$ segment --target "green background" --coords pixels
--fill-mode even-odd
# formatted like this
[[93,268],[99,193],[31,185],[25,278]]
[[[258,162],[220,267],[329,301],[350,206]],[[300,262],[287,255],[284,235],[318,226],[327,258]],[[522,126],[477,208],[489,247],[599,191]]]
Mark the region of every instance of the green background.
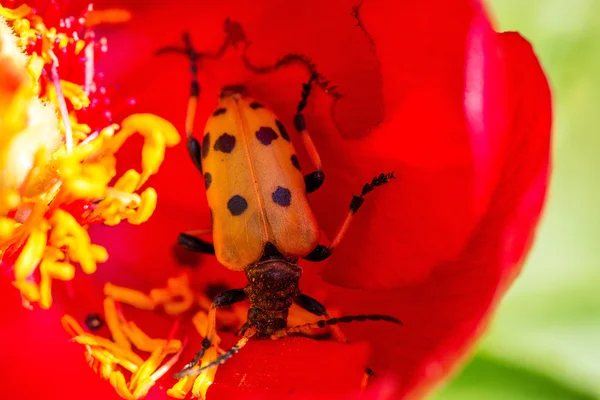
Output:
[[600,267],[600,252],[596,250],[600,241],[600,0],[487,0],[488,7],[499,31],[517,30],[532,43],[549,78],[554,100],[553,172],[548,200],[536,242],[522,274],[503,301],[474,358],[456,378],[434,396],[434,400],[559,399],[600,399]]

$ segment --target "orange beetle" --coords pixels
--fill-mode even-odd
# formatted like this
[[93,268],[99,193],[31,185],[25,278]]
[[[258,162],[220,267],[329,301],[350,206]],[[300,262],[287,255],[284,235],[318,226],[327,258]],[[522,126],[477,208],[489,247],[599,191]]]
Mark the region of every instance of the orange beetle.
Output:
[[[320,230],[306,195],[320,188],[324,180],[320,158],[306,128],[303,114],[316,74],[304,85],[294,124],[312,161],[314,171],[303,176],[294,148],[287,131],[276,115],[264,105],[249,96],[245,87],[238,85],[229,86],[222,89],[217,108],[208,119],[201,144],[192,136],[195,114],[200,87],[197,77],[196,61],[199,55],[193,48],[188,36],[184,34],[185,48],[164,48],[159,53],[176,52],[186,54],[191,60],[192,79],[186,126],[188,152],[199,171],[203,174],[213,222],[212,229],[214,244],[206,242],[189,233],[181,233],[177,242],[191,251],[215,254],[219,262],[228,268],[237,271],[244,270],[248,279],[246,288],[228,290],[215,297],[209,312],[207,335],[202,344],[202,348],[176,377],[193,375],[224,362],[240,350],[252,336],[279,338],[291,333],[300,332],[300,327],[287,328],[288,309],[294,303],[316,315],[329,317],[325,307],[316,300],[300,292],[299,285],[302,270],[297,263],[299,257],[316,262],[328,258],[345,233],[353,216],[363,203],[366,194],[393,178],[393,174],[380,174],[364,186],[361,194],[352,198],[349,211],[330,246],[318,245]],[[247,321],[241,329],[242,339],[227,352],[201,368],[197,364],[214,339],[217,308],[230,305],[246,299],[250,302]],[[383,315],[360,315],[326,319],[312,325],[320,327],[331,326],[338,339],[344,337],[335,324],[360,320],[380,320],[401,324],[396,318]]]

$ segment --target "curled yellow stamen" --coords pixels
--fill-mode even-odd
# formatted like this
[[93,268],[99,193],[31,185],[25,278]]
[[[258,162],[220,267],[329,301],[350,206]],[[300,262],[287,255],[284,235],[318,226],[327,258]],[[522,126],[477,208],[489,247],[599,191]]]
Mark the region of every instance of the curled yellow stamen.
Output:
[[5,8],[0,5],[0,16],[4,17],[8,21],[20,19],[25,17],[31,13],[31,7],[25,4],[23,4],[18,7],[14,9]]
[[153,299],[142,292],[132,289],[119,286],[109,283],[104,286],[104,295],[111,297],[118,302],[130,305],[140,309],[148,310],[152,310],[156,307]]
[[163,339],[152,339],[140,329],[137,326],[134,322],[129,321],[129,322],[123,324],[122,328],[127,337],[136,348],[142,351],[151,352],[159,348],[163,348],[166,353],[169,354],[175,353],[181,349],[182,345],[181,341],[176,339],[167,340]]
[[40,301],[40,289],[38,285],[32,282],[26,281],[16,281],[12,283],[21,293],[24,298],[31,303],[36,303]]
[[[79,110],[85,107],[89,107],[90,101],[88,97],[85,93],[81,85],[76,84],[67,81],[61,80],[60,82],[63,92],[64,96],[70,101],[73,106],[74,110]],[[84,44],[84,42],[80,41],[78,42]]]
[[94,347],[100,347],[107,350],[114,356],[120,359],[128,360],[132,362],[137,365],[141,365],[144,361],[141,357],[129,350],[123,348],[118,344],[107,339],[97,336],[89,335],[85,332],[83,335],[73,338],[73,341],[80,344],[89,346]]
[[47,228],[41,227],[32,231],[21,253],[15,263],[15,280],[22,280],[31,275],[42,259],[46,245],[47,239]]
[[167,390],[167,395],[174,398],[180,399],[184,399],[193,387],[194,383],[196,377],[190,376],[186,376],[178,381],[174,386]]
[[130,350],[131,348],[131,344],[127,338],[121,327],[121,324],[116,307],[115,300],[110,297],[106,297],[104,301],[104,311],[107,325],[109,329],[116,344],[125,349]]
[[131,224],[138,225],[144,222],[146,222],[153,213],[156,207],[157,203],[157,195],[156,191],[152,188],[148,188],[141,195],[139,204],[136,210],[129,210],[127,213],[127,219]]

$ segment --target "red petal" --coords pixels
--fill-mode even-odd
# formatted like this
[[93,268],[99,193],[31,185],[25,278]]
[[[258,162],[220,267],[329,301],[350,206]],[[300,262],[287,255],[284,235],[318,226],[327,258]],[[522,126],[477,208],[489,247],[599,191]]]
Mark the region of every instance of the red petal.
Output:
[[60,322],[63,311],[59,304],[48,311],[40,310],[29,311],[22,307],[19,296],[8,280],[3,276],[0,280],[0,292],[1,296],[0,319],[3,323],[0,338],[2,342],[2,355],[4,367],[0,381],[0,392],[3,398],[16,398],[24,400],[47,398],[51,392],[51,397],[67,400],[72,399],[91,398],[109,400],[119,398],[111,387],[99,379],[87,365],[82,348],[70,342]]
[[328,304],[340,304],[344,313],[379,312],[397,316],[405,322],[403,328],[356,325],[347,327],[350,337],[368,338],[373,348],[374,361],[372,365],[375,370],[394,371],[401,385],[401,394],[423,393],[448,373],[482,331],[494,307],[519,271],[520,264],[530,245],[545,197],[548,179],[551,118],[551,100],[547,80],[529,44],[518,33],[498,34],[497,38],[506,66],[511,132],[501,175],[493,193],[488,211],[471,236],[467,246],[455,260],[441,264],[426,281],[414,286],[387,292],[361,292],[338,289],[331,292]]
[[[397,16],[387,2],[367,3],[361,9],[365,26],[374,40],[383,66],[384,91],[391,98],[386,103],[387,120],[359,145],[350,142],[345,148],[355,166],[350,179],[342,175],[330,181],[329,190],[340,192],[347,191],[343,186],[360,188],[356,177],[364,175],[365,167],[396,171],[398,180],[370,196],[324,273],[327,280],[346,286],[369,288],[393,288],[405,284],[414,284],[426,279],[436,265],[459,255],[486,209],[501,166],[506,109],[504,102],[505,77],[502,63],[497,58],[497,43],[484,13],[471,2],[420,2],[413,4]],[[324,207],[343,210],[345,200],[331,196],[327,204],[317,203],[317,209],[325,213]],[[478,132],[473,121],[482,118],[483,113],[485,118]],[[398,26],[408,26],[408,32],[397,34]],[[334,225],[326,221],[325,229],[334,230]]]
[[328,398],[346,398],[360,391],[360,382],[364,374],[364,367],[367,362],[367,347],[365,343],[348,345],[331,342],[320,342],[305,338],[289,338],[284,340],[275,342],[268,340],[252,341],[236,355],[236,359],[223,365],[217,373],[214,387],[210,387],[208,396],[212,399],[251,398],[271,399],[290,398],[299,398],[308,399],[318,395]]

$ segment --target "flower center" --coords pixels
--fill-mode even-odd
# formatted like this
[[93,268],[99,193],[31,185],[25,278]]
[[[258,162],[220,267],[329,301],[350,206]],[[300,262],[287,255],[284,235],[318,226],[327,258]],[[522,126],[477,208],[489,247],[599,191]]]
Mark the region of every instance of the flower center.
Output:
[[[103,247],[92,243],[87,231],[89,224],[102,222],[113,226],[124,220],[134,224],[144,223],[156,208],[157,194],[153,188],[139,189],[156,172],[163,160],[166,147],[172,147],[180,141],[179,134],[169,122],[152,114],[134,114],[124,119],[121,125],[113,124],[94,126],[78,122],[80,111],[90,106],[89,96],[103,92],[91,76],[84,79],[92,85],[87,94],[84,86],[59,77],[58,73],[61,61],[83,60],[85,73],[90,73],[87,64],[94,61],[87,50],[96,48],[90,25],[84,17],[60,26],[64,31],[46,27],[41,18],[30,7],[23,5],[14,10],[0,6],[0,47],[6,56],[1,61],[8,78],[0,89],[0,120],[3,131],[0,149],[0,261],[13,268],[15,287],[21,292],[26,306],[36,303],[44,309],[52,305],[52,280],[70,281],[74,276],[77,263],[85,274],[95,273],[98,263],[105,262],[109,256]],[[117,178],[115,154],[135,132],[144,136],[141,172],[129,170]],[[114,20],[115,10],[108,13],[95,12],[93,21]],[[29,49],[29,55],[22,52],[19,46]]]
[[[64,328],[72,337],[74,342],[85,347],[88,363],[103,379],[108,380],[120,396],[127,399],[139,399],[144,397],[152,386],[172,368],[179,359],[187,342],[187,337],[182,341],[174,338],[180,321],[185,313],[195,310],[192,322],[199,335],[203,337],[207,334],[208,324],[208,311],[211,301],[204,293],[195,292],[191,289],[188,274],[168,279],[166,288],[158,288],[151,290],[149,294],[129,288],[117,286],[109,283],[104,286],[104,315],[112,340],[85,331],[71,315],[65,315],[62,320]],[[167,338],[151,338],[132,321],[127,320],[121,308],[121,304],[150,312],[161,309],[167,314],[177,317],[173,328]],[[205,398],[207,391],[214,379],[217,367],[204,371],[197,376],[188,376],[181,379],[167,391],[168,395],[175,398],[184,398],[190,391],[194,397]],[[238,326],[245,316],[246,311],[242,306],[225,312],[220,316],[220,322],[232,326]],[[202,360],[202,366],[214,361],[218,355],[225,352],[219,347],[220,339],[217,335],[211,348],[207,350]],[[146,353],[146,358],[139,355]]]

